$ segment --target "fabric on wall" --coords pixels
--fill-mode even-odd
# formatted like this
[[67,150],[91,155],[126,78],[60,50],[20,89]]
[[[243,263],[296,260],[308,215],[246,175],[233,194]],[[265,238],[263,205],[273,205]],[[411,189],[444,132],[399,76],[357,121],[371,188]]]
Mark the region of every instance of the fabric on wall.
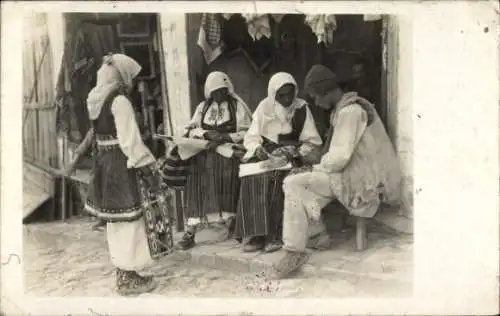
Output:
[[230,18],[224,21],[223,32],[222,38],[224,42],[225,46],[225,52],[229,53],[239,48],[241,48],[247,51],[251,50],[251,46],[253,45],[253,41],[249,33],[248,33],[246,21],[241,14],[233,14]]
[[101,63],[102,57],[109,52],[114,52],[118,51],[118,42],[115,28],[111,25],[98,25],[89,23],[85,23],[76,27],[65,44],[65,50],[56,88],[57,94],[58,113],[56,123],[58,132],[67,134],[70,142],[78,143],[82,141],[86,134],[90,126],[86,104],[86,99],[89,92],[95,84],[96,78],[97,70]]
[[248,27],[248,31],[253,40],[259,40],[263,37],[270,38],[272,34],[271,29],[269,15],[267,14],[245,14],[243,15],[246,20]]
[[337,27],[335,15],[318,14],[320,15],[310,15],[306,16],[305,23],[310,26],[312,30],[315,34],[317,38],[318,43],[324,42],[327,47],[333,43],[333,35]]
[[370,15],[368,14],[363,16],[364,21],[378,21],[382,19],[382,15]]
[[259,73],[245,53],[241,51],[237,53],[229,56],[222,56],[209,66],[208,72],[217,71],[225,72],[230,78],[234,85],[235,91],[246,103],[252,112],[254,111],[258,104],[267,94],[267,84],[269,79],[269,75]]
[[223,46],[222,36],[223,30],[217,14],[205,13],[202,16],[202,17],[197,44],[202,50],[207,64],[211,63],[218,57],[222,54]]

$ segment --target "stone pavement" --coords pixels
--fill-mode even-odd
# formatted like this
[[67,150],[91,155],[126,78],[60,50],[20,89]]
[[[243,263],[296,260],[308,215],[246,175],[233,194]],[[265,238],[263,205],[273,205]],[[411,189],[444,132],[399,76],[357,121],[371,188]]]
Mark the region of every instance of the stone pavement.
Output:
[[[154,274],[159,282],[159,286],[151,295],[210,297],[266,296],[283,297],[325,296],[334,297],[382,297],[407,296],[412,294],[412,237],[397,235],[376,225],[369,225],[369,248],[363,252],[355,252],[352,231],[339,232],[332,250],[314,253],[307,265],[292,278],[279,281],[269,281],[260,275],[261,271],[279,258],[281,252],[270,254],[247,254],[240,252],[241,245],[234,241],[214,242],[214,239],[222,239],[220,229],[206,229],[197,234],[198,246],[188,252],[178,251],[161,260],[146,272]],[[24,226],[24,249],[25,289],[27,294],[47,296],[114,296],[114,271],[107,254],[105,233],[92,231],[91,227],[94,222],[85,217],[64,222],[31,224]]]

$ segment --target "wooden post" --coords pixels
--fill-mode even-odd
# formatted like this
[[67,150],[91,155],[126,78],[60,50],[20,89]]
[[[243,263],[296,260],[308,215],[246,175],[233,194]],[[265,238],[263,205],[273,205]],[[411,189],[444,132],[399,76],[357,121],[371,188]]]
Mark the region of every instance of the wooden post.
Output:
[[[61,192],[60,198],[60,202],[61,218],[63,221],[66,217],[66,185],[67,185],[65,176],[60,179],[60,194]],[[66,161],[67,141],[65,137],[63,136],[58,139],[59,149],[59,164],[58,164],[60,169],[64,168]]]
[[175,190],[175,209],[176,215],[175,213],[176,219],[176,227],[178,232],[183,232],[184,230],[184,217],[183,210],[184,212],[183,203],[183,192],[179,190]]
[[366,218],[358,217],[356,217],[356,249],[357,251],[361,251],[365,250],[367,241],[366,238],[367,233],[366,230]]

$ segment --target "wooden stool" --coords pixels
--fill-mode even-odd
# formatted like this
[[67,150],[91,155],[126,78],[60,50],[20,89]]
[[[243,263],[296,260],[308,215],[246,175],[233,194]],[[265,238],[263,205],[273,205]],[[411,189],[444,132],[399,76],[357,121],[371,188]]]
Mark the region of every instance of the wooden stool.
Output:
[[356,225],[356,250],[359,251],[363,251],[366,249],[367,241],[366,219],[366,218],[359,217],[355,217],[356,222],[355,227]]
[[[367,235],[366,222],[367,222],[366,218],[359,217],[355,217],[355,228],[356,234],[355,243],[355,247],[357,251],[364,251],[367,246]],[[329,204],[322,210],[328,212],[334,212],[342,214],[340,217],[341,219],[340,228],[345,229],[347,225],[347,220],[349,216],[347,209],[341,205],[338,201],[333,201]]]

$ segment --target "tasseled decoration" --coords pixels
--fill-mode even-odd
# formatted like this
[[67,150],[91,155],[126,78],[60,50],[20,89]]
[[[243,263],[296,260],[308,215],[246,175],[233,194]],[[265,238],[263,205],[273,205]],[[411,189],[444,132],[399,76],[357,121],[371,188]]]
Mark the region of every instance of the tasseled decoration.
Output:
[[323,14],[319,15],[308,15],[305,20],[305,23],[310,26],[313,32],[317,37],[319,43],[324,42],[326,46],[330,45],[333,41],[333,34],[337,27],[335,15],[328,15]]
[[223,47],[222,36],[222,27],[217,18],[217,14],[204,13],[202,17],[201,25],[198,38],[197,45],[203,50],[205,59],[208,64],[212,63],[222,52]]
[[248,26],[248,31],[250,35],[254,41],[259,40],[263,37],[270,38],[272,34],[270,25],[269,16],[268,14],[245,14],[242,16],[246,19]]

